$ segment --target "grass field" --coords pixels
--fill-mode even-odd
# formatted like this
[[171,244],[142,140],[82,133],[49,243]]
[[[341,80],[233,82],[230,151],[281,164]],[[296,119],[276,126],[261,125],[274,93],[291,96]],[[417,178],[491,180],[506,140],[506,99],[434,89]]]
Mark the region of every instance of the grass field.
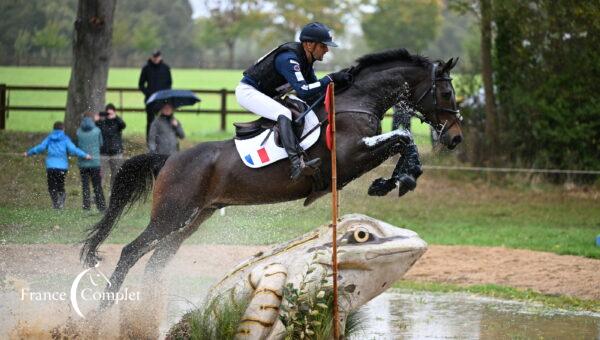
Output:
[[[382,198],[367,197],[366,190],[371,181],[378,176],[390,176],[392,162],[385,165],[352,183],[341,192],[341,213],[364,213],[396,225],[407,227],[416,231],[431,244],[456,244],[521,248],[600,258],[600,249],[594,245],[595,236],[600,232],[600,194],[597,189],[584,189],[566,190],[561,187],[539,185],[534,187],[508,186],[499,187],[482,180],[427,171],[421,178],[417,190],[400,199],[393,194]],[[24,159],[15,155],[6,157],[0,165],[0,182],[5,194],[0,199],[0,242],[19,243],[72,243],[81,240],[85,229],[101,218],[98,214],[83,213],[80,209],[81,199],[77,167],[73,166],[67,177],[68,209],[62,213],[50,209],[42,157]],[[228,207],[224,216],[217,213],[202,226],[187,242],[198,243],[264,244],[283,241],[313,229],[329,219],[329,198],[325,197],[308,207],[303,207],[301,201],[262,206]],[[113,243],[127,243],[147,225],[150,207],[148,202],[132,209],[108,240]],[[2,132],[0,136],[0,153],[7,155],[16,150],[22,150],[40,140],[44,135],[19,132]],[[140,138],[128,140],[127,146],[133,153],[144,149]]]
[[[428,171],[423,177],[416,192],[401,199],[395,197],[371,198],[366,195],[366,188],[376,176],[390,175],[392,162],[350,185],[341,194],[342,212],[362,212],[398,225],[414,229],[430,242],[440,244],[499,245],[600,258],[600,249],[594,246],[594,236],[600,232],[600,213],[597,188],[567,191],[560,187],[528,186],[498,186],[485,182],[481,177],[458,174],[449,175]],[[0,242],[75,242],[81,239],[84,229],[95,222],[99,216],[86,214],[79,210],[80,192],[76,167],[68,174],[69,209],[61,214],[49,209],[42,157],[23,159],[16,155],[42,139],[53,121],[62,118],[62,113],[34,113],[12,112],[8,122],[9,131],[0,133],[0,152],[6,160],[0,166],[0,182],[6,195],[0,198]],[[224,216],[216,214],[189,242],[262,244],[282,241],[311,229],[329,218],[328,201],[325,197],[306,209],[298,202],[273,205],[229,208]],[[69,68],[31,67],[0,67],[0,83],[15,85],[68,85]],[[234,88],[240,77],[240,70],[217,70],[173,69],[174,88]],[[254,118],[247,114],[228,118],[228,132],[219,131],[217,116],[179,114],[189,138],[181,144],[185,148],[204,140],[231,138],[231,122]],[[109,241],[120,243],[130,241],[147,224],[149,207],[147,203],[131,210]],[[124,118],[128,125],[125,135],[127,139],[126,153],[130,155],[144,152],[143,135],[145,120],[143,114],[126,114]],[[64,105],[66,98],[56,93],[37,94],[33,97],[21,92],[10,95],[11,105]],[[136,87],[139,69],[111,69],[108,86]],[[440,156],[429,153],[428,128],[420,124],[413,124],[419,147],[426,155],[426,163],[438,162]],[[142,97],[139,93],[123,98],[127,105],[141,105]],[[204,97],[203,106],[216,105],[216,101]],[[383,128],[388,131],[391,124],[387,119]],[[303,218],[299,219],[292,212],[301,212]],[[232,96],[231,107],[236,107]]]
[[[242,70],[211,70],[189,69],[172,69],[173,82],[173,88],[184,89],[229,89],[233,90],[241,78]],[[215,114],[187,114],[180,113],[177,117],[181,122],[190,140],[197,141],[230,138],[233,133],[233,122],[254,120],[255,116],[250,114],[244,115],[227,115],[227,132],[220,131],[220,117]],[[68,86],[70,72],[70,68],[52,67],[0,67],[0,83],[11,85]],[[49,131],[53,121],[64,120],[64,112],[30,112],[16,111],[10,112],[7,122],[7,130],[38,132]],[[14,91],[9,94],[10,105],[19,106],[64,106],[66,102],[66,92],[48,92]],[[109,71],[108,87],[137,87],[138,78],[140,70],[131,68],[114,68]],[[145,113],[128,113],[122,115],[128,127],[124,132],[125,136],[142,135],[145,131]],[[143,108],[143,97],[141,93],[124,93],[121,101],[117,93],[108,92],[107,97],[107,102],[111,102],[118,106]],[[429,148],[429,127],[415,120],[413,127],[417,142],[421,147]],[[220,95],[201,95],[202,102],[192,109],[199,107],[203,109],[220,109]],[[241,109],[237,103],[234,96],[229,95],[226,107],[236,110]],[[391,118],[386,118],[383,123],[384,131],[389,131],[391,127]]]

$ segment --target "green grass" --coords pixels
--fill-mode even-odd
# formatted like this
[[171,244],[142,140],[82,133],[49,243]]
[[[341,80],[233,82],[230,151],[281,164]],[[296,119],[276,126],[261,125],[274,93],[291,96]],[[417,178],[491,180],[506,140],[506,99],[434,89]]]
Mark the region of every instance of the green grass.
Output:
[[596,300],[584,300],[569,296],[559,296],[542,294],[529,289],[524,290],[498,285],[490,284],[482,285],[460,286],[451,284],[439,283],[431,283],[408,281],[403,280],[394,284],[393,288],[405,289],[411,291],[422,291],[446,293],[453,292],[463,292],[486,296],[503,299],[515,300],[540,303],[549,308],[556,308],[574,311],[585,311],[600,312],[600,301]]
[[[390,176],[392,162],[385,165],[350,184],[340,193],[341,213],[363,213],[416,231],[430,244],[493,246],[528,249],[596,258],[600,258],[600,248],[594,245],[596,235],[600,233],[600,215],[598,190],[594,188],[582,190],[566,190],[561,187],[499,187],[479,179],[452,178],[434,171],[426,171],[419,181],[417,190],[400,199],[394,193],[382,198],[368,197],[366,191],[371,181],[378,176]],[[81,199],[77,167],[73,165],[67,177],[67,209],[60,213],[51,209],[47,192],[43,157],[25,158],[16,154],[42,139],[43,134],[16,132],[0,132],[0,154],[6,155],[0,165],[0,182],[5,194],[0,197],[0,241],[12,243],[73,243],[82,239],[86,228],[99,220],[100,215],[83,213],[80,209]],[[191,243],[270,244],[284,241],[311,230],[330,219],[330,196],[325,196],[308,207],[302,207],[302,200],[272,205],[228,207],[224,216],[216,212],[187,242]],[[150,206],[149,202],[132,208],[107,240],[111,243],[127,243],[134,239],[148,223]],[[127,139],[126,147],[132,154],[144,149],[141,138]]]
[[[241,78],[242,70],[173,69],[173,88],[188,89],[219,89],[223,88],[233,90]],[[215,114],[187,114],[181,113],[177,115],[183,126],[189,139],[195,141],[230,138],[233,134],[233,122],[254,120],[256,116],[251,114],[227,115],[227,132],[220,131],[220,117]],[[0,84],[17,85],[68,86],[70,69],[63,67],[0,67]],[[53,121],[64,120],[64,112],[31,112],[15,111],[9,113],[6,129],[16,131],[41,132],[50,131]],[[12,91],[9,95],[10,105],[19,106],[66,106],[66,92]],[[130,68],[113,68],[109,70],[108,87],[137,87],[140,69]],[[124,132],[125,137],[145,134],[145,113],[128,112],[121,115],[128,125]],[[143,97],[141,93],[124,93],[121,99],[116,92],[108,92],[105,101],[114,103],[117,107],[134,107],[143,108]],[[429,128],[415,120],[413,127],[418,145],[429,150]],[[220,109],[220,95],[201,95],[202,102],[190,109]],[[234,95],[228,95],[227,107],[234,110],[240,110]],[[391,118],[387,117],[383,123],[384,131],[389,131],[391,127]]]

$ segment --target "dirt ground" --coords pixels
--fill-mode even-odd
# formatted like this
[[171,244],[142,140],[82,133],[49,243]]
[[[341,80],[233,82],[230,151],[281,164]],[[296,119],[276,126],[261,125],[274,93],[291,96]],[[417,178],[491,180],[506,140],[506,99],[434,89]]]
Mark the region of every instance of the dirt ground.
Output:
[[[243,259],[267,248],[258,246],[204,245],[186,245],[182,247],[165,272],[166,281],[161,281],[157,291],[152,289],[152,280],[142,275],[144,265],[150,256],[145,256],[131,271],[123,288],[140,292],[145,297],[137,302],[124,302],[103,315],[103,319],[83,319],[75,314],[72,304],[73,298],[69,299],[67,295],[75,278],[85,274],[78,258],[79,248],[75,246],[56,244],[39,244],[17,245],[0,245],[0,316],[0,338],[18,339],[27,338],[51,339],[59,336],[87,338],[91,337],[117,339],[125,334],[132,338],[161,338],[185,312],[198,307],[210,286]],[[600,260],[571,256],[561,256],[550,253],[492,247],[439,246],[433,245],[405,276],[406,279],[424,282],[441,282],[465,285],[490,283],[520,288],[528,288],[547,294],[567,295],[585,299],[600,300]],[[110,274],[116,264],[123,245],[102,245],[101,250],[104,260],[99,268],[103,273]],[[35,300],[22,292],[64,292],[66,297],[60,301]],[[96,307],[96,302],[79,301],[81,308],[89,318]],[[102,290],[103,282],[96,286]]]
[[[452,246],[431,245],[425,254],[404,277],[409,280],[428,282],[439,282],[463,285],[484,284],[495,284],[524,289],[528,288],[546,294],[567,295],[585,299],[600,300],[600,260],[591,259],[574,256],[563,256],[550,253],[494,247]],[[82,270],[78,257],[78,248],[69,245],[49,244],[38,245],[0,245],[0,278],[5,277],[23,278],[48,274],[76,274]],[[218,279],[241,260],[265,248],[257,246],[203,245],[184,245],[168,268],[168,277],[175,277],[192,273],[196,276]],[[122,247],[121,245],[105,245],[100,248],[107,268],[114,268]],[[135,267],[131,273],[141,273],[146,257]]]

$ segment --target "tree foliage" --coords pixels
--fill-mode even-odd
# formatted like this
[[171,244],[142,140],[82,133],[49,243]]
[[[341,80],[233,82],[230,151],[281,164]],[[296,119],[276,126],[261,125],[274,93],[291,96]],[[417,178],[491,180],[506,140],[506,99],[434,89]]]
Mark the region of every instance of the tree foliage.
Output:
[[208,18],[204,18],[198,21],[196,34],[199,42],[201,43],[200,48],[208,48],[212,49],[225,48],[228,54],[226,67],[231,68],[235,67],[234,62],[236,45],[238,41],[247,37],[258,31],[267,24],[267,15],[263,10],[262,6],[256,0],[204,0],[204,6],[209,14]]
[[336,34],[340,35],[344,33],[347,20],[347,14],[352,13],[360,2],[349,0],[271,0],[270,2],[273,8],[272,13],[272,25],[278,30],[280,39],[292,41],[301,28],[308,23],[316,21],[321,22],[329,26]]
[[415,52],[421,52],[427,47],[428,43],[436,38],[439,33],[439,29],[442,19],[442,5],[440,0],[378,0],[375,5],[375,11],[364,16],[361,23],[362,29],[370,47],[375,50],[379,50],[402,47]]
[[596,169],[600,168],[600,121],[597,116],[600,111],[600,101],[597,96],[600,89],[600,55],[597,51],[600,41],[600,9],[594,1],[541,0],[524,2],[516,0],[507,0],[496,4],[495,19],[497,28],[496,45],[497,84],[501,108],[508,120],[505,137],[511,144],[510,154],[515,162],[538,167],[561,168]]

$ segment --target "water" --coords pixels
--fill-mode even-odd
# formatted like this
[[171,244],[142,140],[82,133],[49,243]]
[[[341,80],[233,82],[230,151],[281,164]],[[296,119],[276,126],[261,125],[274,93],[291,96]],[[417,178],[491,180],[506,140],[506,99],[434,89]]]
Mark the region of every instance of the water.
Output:
[[352,339],[596,339],[600,339],[600,313],[572,312],[546,308],[537,304],[501,300],[470,295],[462,293],[436,293],[390,290],[373,300],[364,307],[366,329],[360,334],[355,335]]

